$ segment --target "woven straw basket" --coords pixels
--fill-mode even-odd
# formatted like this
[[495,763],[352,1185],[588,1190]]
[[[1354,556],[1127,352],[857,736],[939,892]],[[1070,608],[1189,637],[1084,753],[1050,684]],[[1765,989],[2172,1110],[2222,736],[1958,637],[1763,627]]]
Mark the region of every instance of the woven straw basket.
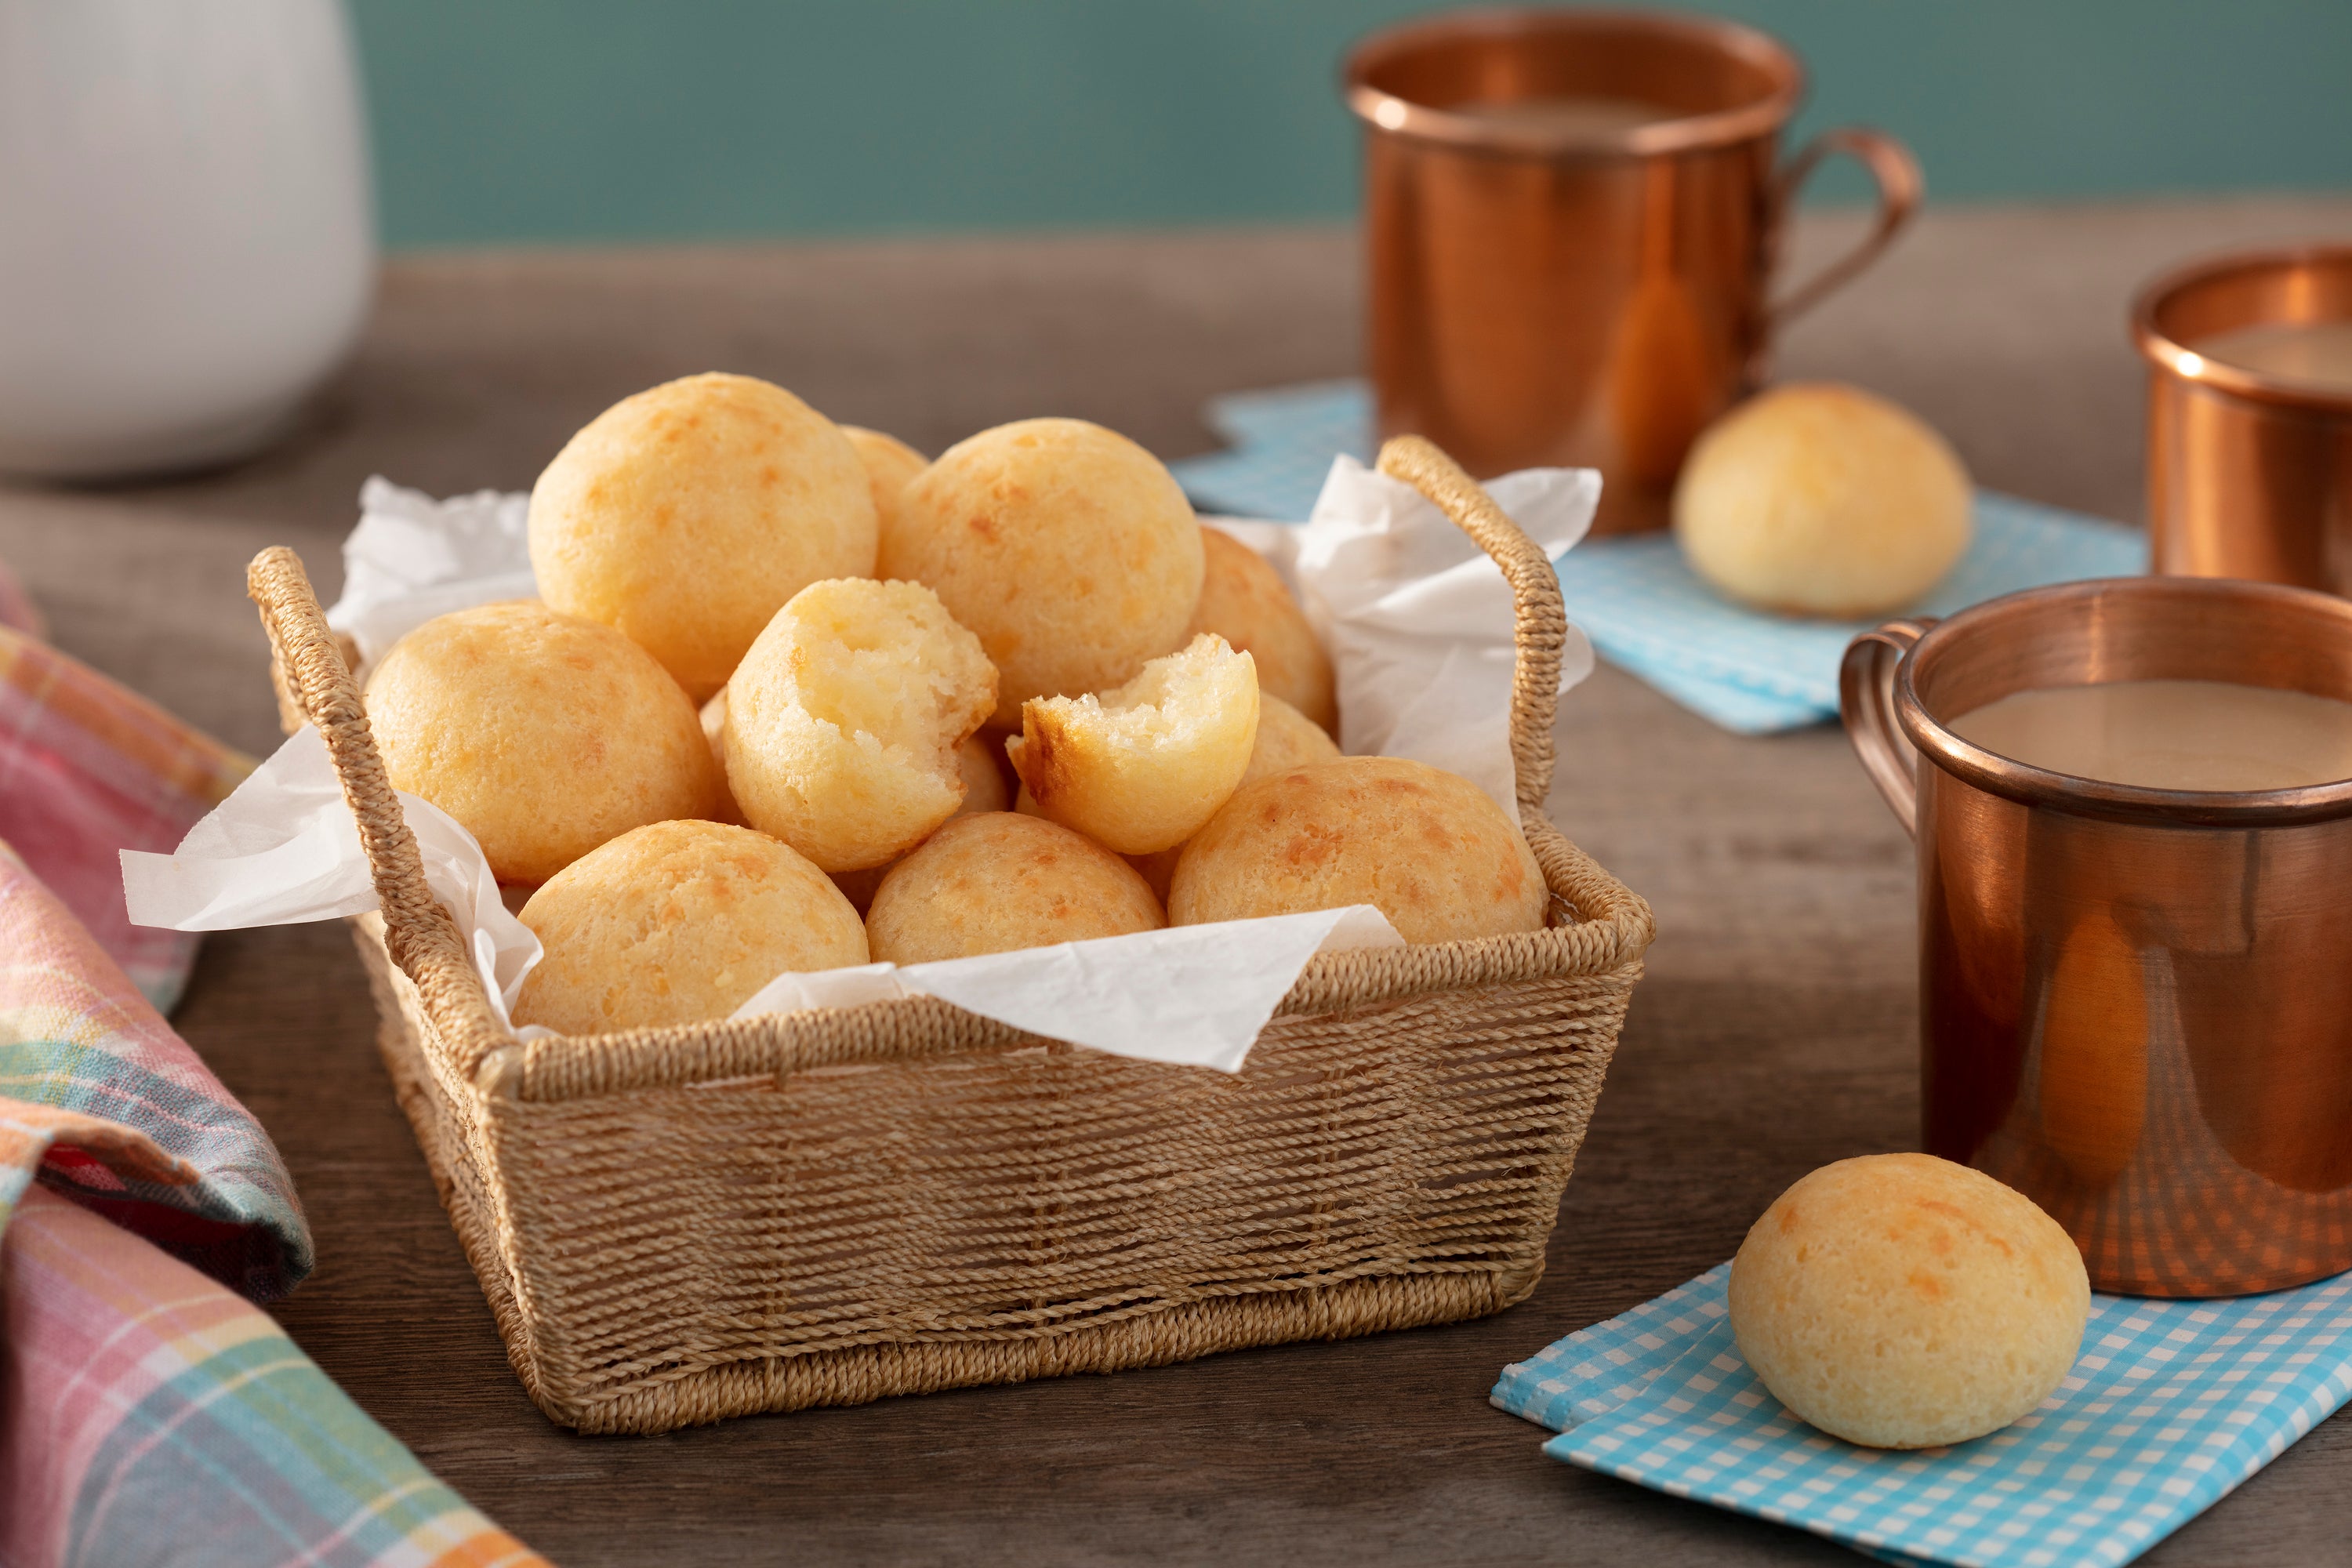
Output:
[[1499,563],[1516,595],[1517,660],[1510,732],[1525,832],[1556,897],[1549,930],[1471,942],[1325,954],[1309,963],[1236,1077],[1077,1050],[925,998],[520,1044],[498,1022],[452,919],[430,894],[343,654],[291,552],[268,550],[250,567],[288,721],[320,729],[356,817],[383,909],[353,921],[379,1006],[385,1061],[524,1385],[551,1419],[583,1431],[648,1433],[736,1415],[1048,1375],[1160,1364],[1243,1346],[1348,1336],[1489,1314],[1529,1294],[1654,928],[1647,906],[1566,840],[1544,817],[1564,616],[1551,566],[1484,493],[1433,447],[1411,438],[1389,444],[1381,468],[1423,489]]

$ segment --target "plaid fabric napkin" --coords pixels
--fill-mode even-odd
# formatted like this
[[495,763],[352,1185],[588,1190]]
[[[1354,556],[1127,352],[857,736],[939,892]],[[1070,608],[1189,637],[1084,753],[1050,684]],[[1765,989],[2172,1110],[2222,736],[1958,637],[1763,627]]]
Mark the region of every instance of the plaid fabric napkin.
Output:
[[1489,1397],[1500,1408],[1560,1432],[1543,1451],[1573,1464],[1826,1536],[1888,1562],[2010,1568],[2126,1563],[2224,1496],[2352,1396],[2352,1274],[2270,1295],[2215,1300],[2161,1300],[2095,1295],[2079,1361],[2044,1405],[2007,1429],[1955,1447],[1904,1452],[1860,1448],[1809,1427],[1766,1393],[1739,1357],[1727,1317],[1727,1263],[1623,1315],[1570,1335],[1505,1371]]
[[124,848],[167,852],[252,769],[253,761],[189,727],[149,701],[37,639],[38,623],[11,580],[0,579],[0,839],[13,845],[160,1010],[174,1005],[194,961],[198,939],[194,934],[131,925],[124,909],[118,851]]
[[[1689,572],[1670,537],[1654,535],[1585,541],[1561,559],[1558,568],[1568,611],[1604,657],[1706,718],[1739,733],[1764,733],[1811,724],[1836,715],[1839,659],[1852,637],[1875,622],[1836,623],[1764,614],[1725,601]],[[1371,447],[1369,399],[1361,383],[1336,382],[1228,396],[1213,401],[1206,416],[1233,449],[1171,465],[1189,493],[1203,508],[1246,516],[1297,520],[1307,516],[1333,456],[1342,452],[1367,459]],[[1976,540],[1966,558],[1910,612],[1938,616],[2018,589],[2085,578],[2138,574],[2146,567],[2146,542],[2139,531],[1990,492],[1979,493]]]
[[0,1301],[10,1387],[0,1407],[0,1562],[12,1565],[152,1563],[337,1568],[534,1564],[541,1561],[463,1502],[355,1405],[247,1298],[269,1299],[290,1289],[311,1267],[311,1243],[281,1160],[268,1137],[23,860],[0,845]]

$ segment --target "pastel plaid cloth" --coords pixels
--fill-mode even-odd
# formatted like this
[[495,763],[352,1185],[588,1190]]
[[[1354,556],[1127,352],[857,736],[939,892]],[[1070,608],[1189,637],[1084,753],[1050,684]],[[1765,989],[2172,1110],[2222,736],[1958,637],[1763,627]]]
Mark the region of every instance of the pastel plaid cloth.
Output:
[[173,1005],[193,963],[198,940],[194,934],[131,925],[124,910],[118,850],[168,851],[250,771],[254,763],[103,676],[40,641],[26,601],[0,579],[0,839],[11,843],[160,1009]]
[[10,1386],[0,1406],[0,1562],[19,1568],[128,1564],[380,1568],[538,1563],[541,1561],[464,1503],[356,1406],[246,1296],[267,1299],[288,1291],[311,1266],[311,1244],[284,1166],[270,1141],[91,937],[15,855],[0,845],[0,1296]]
[[1628,1313],[1572,1334],[1505,1371],[1489,1397],[1500,1408],[1560,1432],[1543,1451],[1572,1464],[1826,1536],[1887,1562],[2011,1568],[2125,1564],[2232,1489],[2352,1396],[2352,1274],[2271,1295],[2196,1302],[2095,1296],[2081,1357],[2063,1385],[2038,1409],[2002,1432],[1948,1448],[1900,1452],[1860,1448],[1813,1430],[1772,1399],[1741,1361],[1727,1316],[1727,1263]]
[[[1558,568],[1567,609],[1602,656],[1709,720],[1740,733],[1764,733],[1811,724],[1835,715],[1839,661],[1851,637],[1874,622],[1835,623],[1770,615],[1730,604],[1691,574],[1670,537],[1654,535],[1587,541],[1561,558]],[[1206,416],[1233,448],[1171,465],[1189,493],[1203,508],[1244,516],[1295,520],[1307,518],[1335,454],[1367,458],[1371,447],[1369,398],[1360,382],[1334,382],[1228,396],[1213,401]],[[2146,569],[2146,542],[2140,531],[1987,491],[1977,499],[1975,542],[1963,561],[1908,613],[1939,615],[2017,589],[2093,577],[2135,574]]]

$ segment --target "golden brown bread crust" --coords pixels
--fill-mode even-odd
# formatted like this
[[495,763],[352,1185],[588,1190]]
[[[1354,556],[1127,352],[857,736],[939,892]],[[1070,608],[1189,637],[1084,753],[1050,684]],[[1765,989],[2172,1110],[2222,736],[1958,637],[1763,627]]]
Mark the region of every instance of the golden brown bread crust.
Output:
[[1466,780],[1423,763],[1400,759],[1346,757],[1278,773],[1241,787],[1185,847],[1171,879],[1168,903],[1171,924],[1194,924],[1363,904],[1377,906],[1408,942],[1437,942],[1541,929],[1549,898],[1541,873],[1521,834],[1497,805]]
[[1213,528],[1203,526],[1204,570],[1202,591],[1189,629],[1219,634],[1234,649],[1252,653],[1262,692],[1282,699],[1330,735],[1339,732],[1333,671],[1328,658],[1297,602],[1272,565],[1248,546]]
[[642,824],[719,811],[724,791],[691,702],[652,656],[611,628],[524,600],[478,606],[436,618],[408,634],[387,652],[370,679],[366,699],[374,736],[393,784],[439,805],[474,835],[500,882],[540,883],[606,841]]
[[986,430],[950,448],[905,487],[899,514],[882,533],[877,571],[883,576],[920,582],[934,589],[957,620],[975,632],[1002,677],[996,727],[1013,728],[1024,700],[1106,690],[1132,678],[1146,661],[1180,647],[1200,594],[1204,564],[1199,528],[1181,489],[1156,458],[1122,436],[1078,419],[1034,419]]
[[611,841],[546,882],[524,905],[519,918],[540,937],[547,952],[518,994],[514,1020],[578,1035],[725,1017],[778,974],[866,963],[864,929],[854,910],[823,873],[786,845],[752,830],[706,822],[671,821],[641,827]]
[[1776,387],[1738,406],[1702,435],[1687,459],[1674,497],[1675,533],[1693,571],[1728,596],[1773,610],[1843,618],[1873,616],[1901,608],[1934,584],[1962,556],[1970,537],[1973,496],[1967,472],[1941,435],[1896,405],[1848,385],[1798,383]]
[[1728,1289],[1730,1320],[1742,1354],[1769,1389],[1800,1416],[1833,1435],[1873,1447],[1916,1448],[1964,1441],[2010,1424],[2039,1405],[2073,1366],[2087,1316],[2090,1288],[2080,1253],[2062,1228],[2027,1198],[1981,1173],[1924,1154],[1888,1154],[1838,1161],[1792,1184],[1756,1222],[1736,1258]]
[[898,528],[900,499],[906,485],[928,465],[929,459],[907,444],[887,434],[856,426],[843,425],[838,427],[857,455],[866,470],[879,527],[883,532]]
[[866,918],[870,949],[875,958],[908,964],[1154,930],[1165,923],[1160,904],[1139,875],[1122,860],[1074,832],[1037,818],[999,812],[957,817],[895,866],[884,879]]
[[698,703],[716,690],[780,606],[812,581],[873,574],[878,529],[867,473],[848,439],[825,418],[785,390],[751,377],[713,374],[675,380],[624,399],[575,434],[539,478],[530,502],[530,552],[540,591],[551,606],[614,626],[650,651]]

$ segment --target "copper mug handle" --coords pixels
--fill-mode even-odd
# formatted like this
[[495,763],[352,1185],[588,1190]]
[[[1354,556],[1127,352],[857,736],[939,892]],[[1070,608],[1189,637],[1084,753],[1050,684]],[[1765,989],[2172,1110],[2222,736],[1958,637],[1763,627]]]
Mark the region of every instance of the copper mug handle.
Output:
[[1832,153],[1843,153],[1861,163],[1872,176],[1878,192],[1877,217],[1870,233],[1850,252],[1823,268],[1768,309],[1775,332],[1874,263],[1915,216],[1924,192],[1924,178],[1915,157],[1900,141],[1869,127],[1851,126],[1829,130],[1813,138],[1780,171],[1772,185],[1776,231],[1801,185]]
[[1843,653],[1840,675],[1840,712],[1848,738],[1864,770],[1907,833],[1916,838],[1917,830],[1916,782],[1911,760],[1916,755],[1898,726],[1893,702],[1894,679],[1899,662],[1935,622],[1934,616],[1894,620],[1856,637]]

